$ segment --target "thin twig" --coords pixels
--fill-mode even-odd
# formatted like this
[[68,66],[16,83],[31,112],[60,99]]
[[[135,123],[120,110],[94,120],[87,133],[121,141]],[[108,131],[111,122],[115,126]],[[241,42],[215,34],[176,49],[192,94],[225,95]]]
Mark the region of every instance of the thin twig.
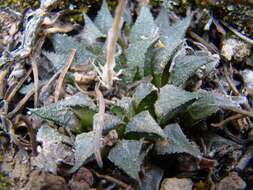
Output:
[[0,73],[0,98],[2,99],[4,97],[6,85],[6,81],[5,77],[6,77],[8,73],[8,69],[4,69],[6,70],[1,70]]
[[42,88],[41,92],[43,92],[47,91],[52,82],[56,79],[61,72],[61,70],[60,70],[56,72],[47,82]]
[[11,92],[7,98],[6,99],[7,102],[11,102],[13,98],[16,94],[20,88],[21,88],[24,83],[28,78],[30,75],[32,71],[32,69],[29,69],[24,78],[20,80],[13,90]]
[[210,52],[218,54],[219,52],[219,51],[213,44],[209,43],[201,37],[192,31],[188,31],[188,33],[190,36],[192,38],[198,42],[204,45]]
[[240,38],[245,41],[251,44],[253,44],[253,39],[250,38],[242,34],[232,27],[225,22],[221,20],[219,21],[232,32]]
[[98,164],[102,169],[103,165],[101,154],[101,145],[102,133],[104,126],[104,121],[105,107],[105,103],[104,98],[102,93],[99,89],[99,85],[98,83],[95,87],[95,90],[99,106],[99,110],[98,115],[96,115],[93,117],[98,116],[98,120],[93,122],[93,130],[95,134],[95,140],[94,138],[95,144],[95,157]]
[[240,96],[240,93],[239,92],[233,83],[228,75],[228,72],[226,67],[224,67],[224,71],[225,77],[230,87],[234,93],[238,96]]
[[253,118],[253,112],[251,111],[241,110],[243,109],[231,107],[226,107],[228,108],[223,108],[229,110],[230,111],[234,111],[232,112],[238,113],[243,115],[248,116],[252,118]]
[[218,127],[221,128],[222,127],[227,123],[231,121],[240,119],[248,116],[240,114],[236,114],[234,115],[233,115],[225,119],[218,123],[216,123],[210,124],[214,127]]
[[74,57],[76,53],[76,49],[72,49],[68,59],[67,62],[66,66],[64,68],[61,73],[57,82],[56,88],[55,91],[54,101],[57,102],[60,96],[61,89],[64,81],[65,76],[69,69],[72,63],[73,63]]
[[34,59],[32,59],[31,62],[33,72],[34,82],[34,92],[35,90],[34,97],[34,106],[35,108],[39,106],[39,84],[40,86],[39,81],[39,77],[38,66]]
[[98,173],[94,170],[91,171],[99,178],[102,178],[115,183],[125,189],[130,189],[128,190],[132,189],[130,185],[128,185],[125,183],[111,176],[105,175],[100,174]]
[[11,110],[13,111],[9,112],[7,116],[10,118],[14,116],[18,111],[20,111],[27,102],[33,95],[34,93],[34,88],[33,90],[26,94],[19,102],[14,109],[15,110]]

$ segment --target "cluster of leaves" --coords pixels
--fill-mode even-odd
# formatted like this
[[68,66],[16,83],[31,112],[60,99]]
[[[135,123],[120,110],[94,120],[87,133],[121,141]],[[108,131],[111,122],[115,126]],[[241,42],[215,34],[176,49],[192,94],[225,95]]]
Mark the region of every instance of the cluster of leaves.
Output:
[[[124,68],[124,75],[119,87],[125,86],[137,80],[142,80],[135,88],[124,92],[129,96],[124,96],[109,107],[105,117],[104,134],[113,129],[119,130],[120,139],[114,147],[110,149],[107,158],[129,176],[140,183],[139,173],[146,155],[150,152],[159,155],[186,153],[199,158],[201,153],[198,147],[187,138],[179,124],[173,122],[175,118],[187,117],[189,125],[193,125],[224,108],[237,108],[241,102],[230,97],[222,96],[202,89],[195,92],[185,90],[189,81],[199,72],[203,77],[213,71],[218,64],[219,58],[206,50],[198,51],[189,48],[183,39],[191,21],[191,15],[172,23],[167,10],[162,9],[156,19],[152,16],[149,6],[145,6],[140,9],[139,15],[134,23],[129,10],[127,9],[123,19],[126,24],[122,34],[128,40],[120,39],[118,46],[121,54],[116,56],[119,69]],[[70,172],[74,172],[84,164],[94,159],[95,148],[94,133],[91,129],[94,115],[98,109],[93,100],[87,95],[78,93],[69,99],[65,99],[41,108],[30,110],[36,115],[44,119],[62,126],[76,134],[74,145],[75,162]],[[94,22],[84,13],[85,25],[78,42],[75,38],[66,35],[58,34],[52,36],[51,40],[55,52],[44,52],[45,56],[49,59],[55,71],[62,69],[72,47],[77,50],[74,64],[82,64],[89,59],[98,63],[104,63],[106,42],[97,41],[98,38],[102,39],[106,37],[108,31],[112,26],[113,19],[105,0]],[[148,75],[152,75],[154,80],[148,83],[143,78]]]

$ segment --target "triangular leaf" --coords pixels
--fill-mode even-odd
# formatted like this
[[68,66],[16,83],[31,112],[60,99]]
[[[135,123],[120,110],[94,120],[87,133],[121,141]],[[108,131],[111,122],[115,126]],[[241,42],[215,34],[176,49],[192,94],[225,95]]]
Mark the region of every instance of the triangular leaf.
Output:
[[178,48],[182,43],[187,29],[190,23],[191,19],[191,17],[187,17],[170,26],[161,26],[165,28],[160,29],[162,35],[159,39],[164,46],[157,50],[156,56],[154,72],[159,74],[163,73],[164,70],[168,62],[172,57],[174,53],[178,50]]
[[124,21],[129,25],[131,25],[133,21],[132,14],[131,10],[129,6],[126,6],[123,18],[124,18]]
[[[81,40],[80,42],[76,40],[72,37],[66,35],[56,34],[52,36],[51,40],[53,44],[54,49],[56,54],[64,54],[68,56],[72,48],[76,49],[75,61],[79,64],[84,64],[87,60],[88,62],[89,58],[95,59],[96,57],[92,52],[87,49],[88,47],[86,42]],[[66,63],[67,62],[63,63],[66,64]]]
[[167,32],[163,34],[163,36],[167,36],[169,37],[173,35],[174,34],[176,35],[174,36],[176,39],[180,39],[184,38],[186,31],[190,24],[192,18],[191,16],[187,16],[184,18],[179,20],[175,23],[173,23],[170,27],[166,28],[168,29],[163,31]]
[[195,102],[187,108],[187,113],[189,116],[191,120],[192,124],[203,119],[217,112],[219,109],[224,108],[238,108],[241,103],[245,102],[245,99],[236,97],[230,97],[222,95],[215,94],[204,90],[201,90],[195,93],[198,98],[196,102]]
[[168,28],[171,24],[169,17],[168,11],[165,8],[161,8],[161,9],[155,21],[156,24],[159,28],[159,33],[162,34],[166,34],[166,32]]
[[129,38],[130,43],[134,43],[138,41],[142,41],[145,39],[152,39],[152,34],[156,34],[158,32],[158,28],[156,25],[153,17],[148,6],[143,6],[141,9],[140,13],[131,30]]
[[121,124],[123,124],[123,122],[120,118],[116,116],[111,114],[105,113],[104,116],[104,124],[103,133],[105,134],[111,130],[114,129]]
[[163,170],[157,167],[153,166],[152,167],[145,170],[144,173],[144,177],[140,186],[140,190],[159,190],[159,186],[163,176],[164,172]]
[[75,148],[75,163],[74,165],[69,172],[70,173],[72,173],[76,171],[77,170],[91,158],[95,151],[95,146],[94,135],[93,130],[92,132],[84,133],[81,134],[76,136],[74,148]]
[[165,138],[165,133],[164,135],[163,131],[153,118],[148,111],[144,111],[140,113],[133,117],[127,125],[126,128],[126,133],[131,133],[144,134],[147,136],[151,136],[155,135],[161,137],[161,138]]
[[160,122],[163,123],[167,121],[167,120],[171,118],[177,113],[187,104],[195,100],[195,96],[193,93],[185,91],[179,88],[172,85],[166,85],[160,89],[160,93],[158,95],[158,99],[155,104],[155,111],[157,115]]
[[136,180],[140,182],[139,175],[139,170],[140,172],[142,162],[147,153],[146,151],[143,151],[143,145],[144,145],[143,141],[127,140],[120,140],[122,141],[118,142],[116,146],[112,148],[108,156],[108,157],[114,164],[120,168],[131,177]]
[[133,100],[136,106],[138,106],[142,101],[143,100],[152,92],[156,90],[157,90],[155,86],[152,83],[148,82],[142,82],[141,84],[137,86],[133,95]]
[[37,156],[32,160],[32,164],[37,167],[42,169],[53,173],[56,174],[59,168],[59,159],[60,161],[72,165],[74,160],[73,153],[71,146],[68,146],[72,143],[69,137],[65,135],[60,133],[55,129],[50,127],[46,124],[43,124],[39,129],[36,136],[36,141],[41,143],[42,147]]
[[126,51],[127,64],[128,66],[126,76],[127,80],[131,80],[135,76],[137,69],[139,69],[140,75],[144,76],[144,71],[145,55],[148,49],[158,38],[158,28],[155,23],[152,15],[150,11],[149,7],[145,6],[141,8],[140,15],[139,15],[134,25],[131,30],[129,38],[130,45]]
[[189,142],[189,141],[184,134],[178,124],[169,124],[164,130],[164,132],[167,136],[167,140],[162,140],[157,142],[155,146],[155,149],[158,155],[170,154],[181,153],[187,153],[192,155],[196,157],[200,156],[200,151],[198,147]]
[[98,38],[104,36],[103,34],[97,27],[89,17],[84,13],[85,24],[84,29],[81,34],[81,38],[86,40],[88,43],[93,44],[96,40]]
[[208,55],[204,56],[186,55],[179,55],[175,60],[175,66],[170,76],[170,83],[171,83],[176,86],[180,86],[184,87],[184,86],[188,79],[194,75],[198,69],[204,68],[207,65],[213,65],[212,69],[213,67],[214,69],[217,64],[219,59],[215,56]]
[[34,109],[30,109],[31,112],[35,114],[44,119],[55,122],[56,123],[69,128],[72,130],[80,126],[77,125],[80,125],[78,120],[75,115],[70,108],[75,107],[84,107],[92,110],[96,110],[96,107],[91,98],[88,97],[88,96],[81,93],[78,93],[73,96],[49,105],[39,108]]
[[68,56],[67,52],[66,54],[60,54],[59,52],[59,54],[52,52],[43,52],[44,55],[48,58],[51,63],[51,65],[52,65],[55,72],[61,69],[66,65],[68,57]]
[[100,30],[100,31],[104,33],[103,34],[107,35],[108,31],[110,30],[112,26],[113,20],[112,16],[108,8],[108,6],[106,0],[103,0],[103,2],[101,8],[98,13],[98,14],[95,19],[95,23]]
[[134,115],[134,108],[133,101],[131,97],[127,97],[125,96],[120,99],[117,99],[115,104],[113,105],[112,110],[115,113],[123,119],[126,117],[130,118],[131,117]]

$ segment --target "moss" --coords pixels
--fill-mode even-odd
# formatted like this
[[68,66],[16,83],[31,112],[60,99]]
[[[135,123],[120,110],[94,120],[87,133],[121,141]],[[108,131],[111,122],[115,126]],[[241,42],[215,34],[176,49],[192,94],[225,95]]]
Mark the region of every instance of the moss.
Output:
[[8,178],[1,173],[0,174],[0,189],[3,190],[7,190],[11,189],[11,184]]
[[38,0],[8,0],[4,1],[0,1],[0,7],[5,8],[5,7],[9,7],[18,11],[22,11],[21,12],[27,8],[38,8],[40,4],[40,1]]

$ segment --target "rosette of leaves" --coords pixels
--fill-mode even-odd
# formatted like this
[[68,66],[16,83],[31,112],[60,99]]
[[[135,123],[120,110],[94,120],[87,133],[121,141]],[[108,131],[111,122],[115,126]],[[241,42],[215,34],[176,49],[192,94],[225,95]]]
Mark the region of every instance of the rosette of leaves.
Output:
[[[164,69],[180,45],[183,41],[186,30],[192,18],[189,16],[181,20],[180,19],[174,23],[170,23],[168,13],[164,8],[155,20],[151,13],[150,8],[146,5],[141,8],[139,15],[133,24],[130,22],[134,19],[129,19],[128,9],[125,11],[126,13],[121,22],[127,22],[130,26],[130,32],[126,33],[123,29],[123,35],[127,38],[127,43],[122,39],[120,39],[121,48],[124,50],[122,55],[125,59],[116,60],[118,66],[126,64],[124,75],[124,79],[131,83],[134,79],[143,77],[144,75],[151,74],[158,76],[163,74]],[[96,17],[94,23],[85,13],[84,15],[85,25],[83,30],[79,36],[82,40],[78,40],[74,38],[66,35],[58,34],[52,36],[51,41],[55,52],[44,52],[44,55],[49,59],[52,64],[54,69],[58,70],[64,66],[66,62],[67,56],[71,49],[73,48],[77,49],[74,63],[82,64],[90,60],[99,60],[99,63],[104,64],[105,52],[106,43],[98,42],[97,39],[106,37],[109,30],[112,26],[113,19],[105,0],[104,0],[101,8]],[[149,52],[149,48],[153,48],[153,52]]]
[[[133,88],[124,88],[124,94],[108,109],[116,115],[105,117],[108,130],[117,128],[118,124],[123,125],[125,131],[120,136],[119,140],[108,152],[107,158],[131,178],[141,183],[140,173],[145,159],[149,152],[159,155],[166,156],[170,154],[178,154],[185,153],[200,158],[201,153],[197,145],[190,140],[184,133],[184,129],[179,124],[175,124],[175,118],[182,122],[182,114],[188,115],[194,122],[202,120],[227,106],[238,107],[240,103],[225,96],[217,96],[211,92],[202,90],[195,92],[186,90],[187,82],[199,72],[208,74],[214,70],[219,61],[219,57],[208,52],[195,51],[191,54],[185,53],[185,33],[191,21],[191,15],[171,23],[168,10],[162,9],[155,20],[148,6],[143,6],[135,22],[127,16],[123,17],[122,21],[127,22],[130,27],[129,33],[124,30],[120,31],[126,40],[120,39],[117,46],[121,46],[120,57],[117,61],[117,67],[124,70],[122,80],[119,87],[126,86],[130,83],[140,79]],[[98,43],[98,38],[103,38],[107,36],[108,31],[112,26],[113,19],[105,0],[94,22],[85,14],[85,27],[79,36],[81,40],[77,40],[73,37],[58,34],[53,36],[51,39],[55,52],[45,52],[45,56],[50,60],[55,70],[61,69],[64,65],[67,55],[71,48],[77,48],[75,63],[82,64],[89,60],[95,60],[101,63],[105,63],[105,49],[107,41]],[[59,102],[49,106],[31,111],[45,119],[56,122],[61,125],[70,126],[72,120],[67,117],[74,116],[78,124],[85,113],[74,111],[73,107],[86,107],[94,113],[98,111],[91,98],[72,103],[73,98],[69,101]],[[93,131],[77,134],[74,145],[75,163],[70,173],[75,171],[88,162],[94,159],[95,148]],[[64,122],[59,122],[59,107],[61,112],[66,112]],[[145,75],[153,75],[153,81],[144,81]],[[159,170],[158,182],[163,172]],[[58,108],[51,112],[50,108]],[[101,154],[104,159],[106,154]],[[205,110],[200,113],[201,108]]]

